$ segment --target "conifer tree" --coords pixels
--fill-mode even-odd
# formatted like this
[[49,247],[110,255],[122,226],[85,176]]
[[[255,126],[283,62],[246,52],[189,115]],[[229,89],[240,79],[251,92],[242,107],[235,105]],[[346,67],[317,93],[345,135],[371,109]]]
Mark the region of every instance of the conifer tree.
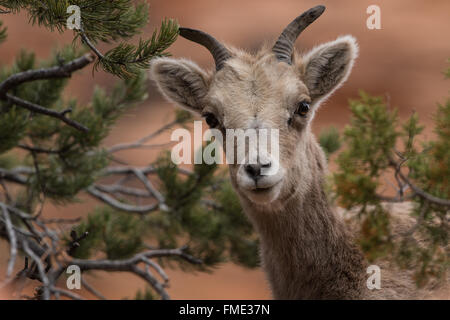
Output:
[[[450,264],[449,230],[450,192],[450,98],[443,104],[439,104],[433,116],[434,124],[434,138],[420,143],[420,134],[424,128],[419,122],[418,116],[415,112],[401,124],[396,109],[391,109],[381,97],[375,97],[361,91],[359,99],[350,102],[352,116],[351,123],[344,130],[343,139],[345,148],[337,157],[338,170],[333,175],[333,190],[338,204],[349,210],[354,209],[357,213],[356,218],[360,225],[359,243],[370,261],[380,258],[390,259],[403,268],[415,271],[415,279],[418,286],[423,286],[433,279],[438,280],[446,277]],[[386,204],[408,202],[412,205],[409,213],[416,223],[403,234],[395,235],[391,232],[392,217]],[[394,190],[390,193],[386,185],[391,179]],[[450,68],[445,75],[450,79]]]
[[[66,288],[64,279],[68,265],[77,265],[84,274],[97,270],[131,272],[149,284],[144,293],[138,292],[136,298],[168,299],[166,267],[181,268],[187,272],[209,271],[220,262],[231,261],[250,267],[257,266],[257,241],[248,221],[244,217],[235,195],[223,172],[215,165],[196,165],[190,170],[182,169],[173,164],[164,151],[156,162],[140,168],[120,161],[115,157],[115,152],[152,146],[152,139],[169,129],[186,124],[191,118],[187,112],[177,112],[174,119],[140,140],[105,148],[102,143],[116,121],[124,112],[146,99],[148,87],[146,71],[152,58],[168,55],[167,50],[177,37],[178,25],[174,20],[166,19],[149,39],[141,38],[136,46],[130,43],[131,38],[138,35],[148,21],[148,7],[145,2],[126,0],[108,1],[86,0],[1,0],[0,6],[2,14],[28,13],[30,24],[36,24],[52,32],[66,32],[71,14],[67,9],[72,5],[79,6],[81,15],[80,27],[73,29],[73,44],[57,51],[47,60],[38,62],[32,50],[19,52],[13,64],[0,66],[0,237],[9,242],[10,252],[6,275],[1,284],[15,291],[23,279],[37,279],[40,283],[33,298],[50,299],[62,296],[77,299],[81,297]],[[83,104],[72,98],[63,98],[62,94],[71,74],[89,66],[96,72],[101,69],[118,77],[118,83],[111,89],[96,88],[89,103]],[[84,215],[82,221],[66,219],[62,210],[58,219],[47,219],[44,204],[53,203],[63,206],[78,201],[81,194],[88,194],[97,200],[100,206]],[[104,297],[83,278],[83,287],[99,298]],[[96,46],[100,43],[111,43],[114,47],[103,54]],[[7,41],[7,27],[0,23],[0,42]],[[20,271],[21,260],[26,266]]]

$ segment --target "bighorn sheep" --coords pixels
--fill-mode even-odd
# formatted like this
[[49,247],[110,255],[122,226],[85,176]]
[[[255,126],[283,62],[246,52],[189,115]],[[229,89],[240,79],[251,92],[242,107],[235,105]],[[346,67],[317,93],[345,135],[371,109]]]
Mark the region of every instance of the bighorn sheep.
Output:
[[246,213],[260,236],[262,265],[267,275],[274,297],[278,299],[350,299],[369,298],[376,295],[387,298],[405,298],[408,293],[416,290],[412,281],[407,282],[407,276],[396,276],[385,272],[385,276],[399,280],[394,284],[383,276],[385,288],[374,294],[366,288],[366,262],[347,227],[331,209],[323,188],[326,163],[324,153],[316,141],[311,131],[311,122],[321,102],[332,94],[348,77],[358,53],[357,41],[351,36],[344,36],[319,46],[302,56],[294,50],[294,42],[302,31],[322,14],[325,8],[317,6],[300,15],[285,28],[273,47],[264,48],[255,54],[224,46],[209,34],[194,29],[180,28],[180,35],[205,47],[210,51],[215,61],[216,71],[209,74],[187,59],[158,58],[151,65],[151,75],[164,95],[170,100],[205,117],[208,125],[219,130],[275,128],[279,130],[279,160],[277,173],[270,175],[261,175],[261,169],[270,167],[276,159],[259,157],[256,164],[230,164],[229,169],[232,182]]

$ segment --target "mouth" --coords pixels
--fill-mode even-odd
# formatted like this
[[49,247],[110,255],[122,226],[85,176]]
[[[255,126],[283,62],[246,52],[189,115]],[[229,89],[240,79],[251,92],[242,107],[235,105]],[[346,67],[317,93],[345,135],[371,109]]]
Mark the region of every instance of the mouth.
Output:
[[278,166],[277,174],[269,175],[262,175],[255,177],[250,176],[248,172],[245,172],[244,166],[241,166],[236,175],[236,184],[242,195],[249,200],[258,204],[267,204],[276,200],[280,194],[282,190],[284,178],[284,171],[281,166]]
[[266,187],[258,187],[254,189],[248,190],[251,192],[259,194],[266,193],[270,192],[272,189],[273,191],[273,189],[275,185],[274,186]]
[[281,183],[279,182],[275,184],[270,186],[259,187],[255,187],[250,189],[246,189],[245,192],[247,198],[253,202],[261,204],[267,204],[275,200],[278,196],[280,192],[281,187]]

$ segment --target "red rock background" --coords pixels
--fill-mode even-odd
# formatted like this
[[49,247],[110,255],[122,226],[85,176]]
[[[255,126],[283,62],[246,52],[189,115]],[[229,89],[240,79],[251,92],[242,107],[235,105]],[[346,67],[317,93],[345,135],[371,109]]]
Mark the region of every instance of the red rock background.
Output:
[[[250,50],[257,48],[265,41],[274,39],[290,21],[303,11],[320,3],[326,5],[327,11],[301,35],[295,46],[304,52],[323,42],[333,40],[339,35],[352,34],[357,38],[360,46],[360,55],[348,81],[321,109],[315,120],[314,129],[317,133],[324,127],[332,125],[342,128],[349,120],[348,98],[357,98],[359,88],[373,94],[389,96],[391,106],[399,107],[399,115],[403,120],[414,110],[418,112],[422,122],[426,124],[425,139],[432,135],[431,118],[438,102],[443,102],[449,93],[450,82],[444,80],[442,72],[448,65],[447,60],[450,56],[450,0],[425,1],[391,0],[328,1],[294,0],[246,0],[195,0],[185,1],[149,0],[151,21],[143,36],[149,36],[154,27],[159,26],[162,19],[168,17],[177,19],[180,25],[204,30],[226,43]],[[168,272],[171,279],[170,295],[176,299],[267,299],[271,297],[261,270],[249,270],[230,264],[224,264],[210,274],[187,274],[174,270]],[[64,34],[49,33],[46,29],[28,25],[26,14],[0,16],[9,30],[8,40],[0,46],[0,65],[10,64],[21,48],[34,51],[40,59],[47,57],[53,48],[72,41],[71,31]],[[132,141],[149,133],[163,122],[171,119],[173,107],[161,99],[154,87],[149,86],[150,97],[146,102],[131,111],[122,118],[105,141],[106,145]],[[98,273],[87,278],[95,286],[108,298],[117,299],[134,296],[137,289],[145,287],[140,280],[131,275],[118,273]],[[66,95],[77,97],[81,101],[88,101],[95,84],[107,87],[112,85],[115,80],[112,76],[99,72],[92,77],[91,70],[87,69],[74,76]],[[181,38],[169,49],[173,56],[191,58],[205,68],[213,68],[213,61],[207,50]],[[66,207],[47,206],[46,211],[49,216],[77,217],[90,210],[96,203],[85,196],[84,203]],[[369,30],[366,26],[366,7],[375,3],[381,7],[381,30]],[[137,165],[144,165],[154,159],[156,153],[147,151],[132,151],[121,157]],[[8,249],[7,243],[0,241],[0,275],[4,274]],[[0,293],[0,298],[11,298],[4,293]],[[100,50],[106,50],[107,46],[100,46]],[[167,134],[159,140],[169,139]]]

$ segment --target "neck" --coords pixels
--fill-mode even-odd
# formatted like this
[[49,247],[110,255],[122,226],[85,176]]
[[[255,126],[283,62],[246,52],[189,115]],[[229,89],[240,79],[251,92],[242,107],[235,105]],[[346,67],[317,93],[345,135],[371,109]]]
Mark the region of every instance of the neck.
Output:
[[304,189],[295,191],[289,198],[269,206],[257,206],[246,199],[242,199],[244,209],[260,235],[262,262],[272,288],[275,299],[343,299],[360,298],[363,286],[364,262],[362,254],[354,243],[345,225],[336,217],[331,209],[322,186],[323,182],[323,166],[320,161],[308,162],[315,163],[321,173],[314,176]]

